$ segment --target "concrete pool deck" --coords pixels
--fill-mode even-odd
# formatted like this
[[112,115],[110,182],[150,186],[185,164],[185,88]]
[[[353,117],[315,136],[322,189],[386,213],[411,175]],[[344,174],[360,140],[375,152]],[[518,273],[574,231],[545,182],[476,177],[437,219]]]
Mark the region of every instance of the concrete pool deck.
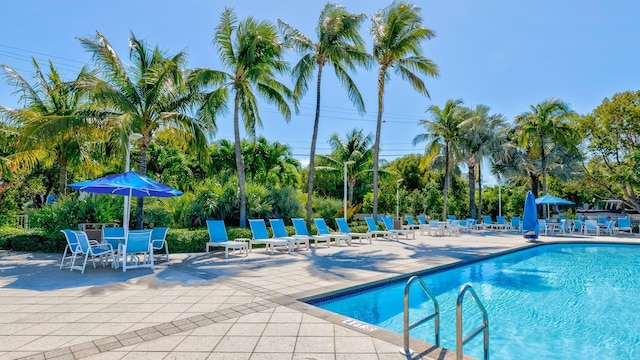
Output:
[[[280,251],[271,255],[263,249],[255,249],[247,257],[235,255],[226,260],[221,253],[171,254],[171,261],[158,263],[154,273],[147,269],[132,269],[125,273],[108,268],[88,266],[84,274],[57,269],[62,254],[24,253],[0,251],[0,359],[251,359],[340,359],[407,359],[399,351],[402,346],[402,335],[362,324],[298,301],[298,299],[486,255],[531,245],[516,233],[503,231],[480,231],[456,236],[434,237],[417,235],[416,239],[395,241],[379,240],[346,246],[321,247],[295,251],[290,255]],[[574,241],[640,243],[638,234],[612,237],[561,236],[542,236],[542,242]],[[431,344],[412,339],[411,346],[417,352],[416,359],[454,359],[453,352],[434,349]]]

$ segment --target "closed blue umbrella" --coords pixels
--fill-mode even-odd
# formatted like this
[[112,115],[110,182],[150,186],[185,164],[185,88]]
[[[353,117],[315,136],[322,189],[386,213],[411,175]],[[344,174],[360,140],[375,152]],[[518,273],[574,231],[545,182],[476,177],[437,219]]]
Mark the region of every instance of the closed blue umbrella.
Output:
[[[107,194],[113,194],[127,196],[144,197],[148,196],[161,197],[168,197],[179,196],[183,194],[182,192],[148,178],[133,171],[124,173],[111,175],[101,178],[76,183],[69,185],[73,189],[85,192]],[[128,231],[129,215],[129,202],[124,210],[123,223],[123,227]]]
[[530,190],[527,194],[525,201],[523,218],[522,223],[522,230],[525,238],[533,240],[537,239],[539,234],[539,227],[536,204],[534,195]]

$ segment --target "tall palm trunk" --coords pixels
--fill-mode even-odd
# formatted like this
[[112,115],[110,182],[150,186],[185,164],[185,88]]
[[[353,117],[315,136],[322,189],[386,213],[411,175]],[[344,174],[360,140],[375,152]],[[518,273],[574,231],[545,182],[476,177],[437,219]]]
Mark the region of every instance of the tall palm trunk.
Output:
[[239,122],[240,100],[240,92],[236,89],[234,104],[234,138],[235,158],[238,176],[238,180],[240,199],[240,211],[239,226],[245,229],[247,220],[246,184],[244,168],[241,151],[241,144]]
[[[542,195],[546,195],[547,191],[546,176],[546,155],[544,149],[544,137],[542,134],[540,137],[541,146],[540,153],[541,158],[542,176]],[[543,218],[547,219],[547,209],[544,205],[542,208],[542,214]]]
[[475,184],[476,180],[475,165],[475,160],[471,160],[467,162],[467,166],[469,171],[468,175],[469,189],[469,209],[470,211],[469,216],[474,219],[476,219],[476,214],[475,191]]
[[446,140],[445,151],[445,178],[443,196],[443,221],[446,221],[447,217],[447,211],[448,195],[450,184],[450,142]]
[[378,79],[378,109],[376,131],[374,146],[373,180],[373,218],[377,220],[378,206],[378,179],[379,157],[379,153],[383,107],[383,99],[385,82],[386,66],[382,65],[379,70]]
[[310,224],[312,216],[312,198],[314,181],[315,165],[315,159],[316,145],[318,133],[320,113],[321,87],[321,81],[323,66],[320,64],[318,68],[317,85],[317,89],[316,108],[313,131],[310,154],[308,177],[308,195],[306,207],[306,218],[307,224]]
[[59,163],[60,167],[59,172],[59,181],[58,185],[60,194],[65,194],[66,196],[67,180],[67,175],[68,171],[67,162],[60,159]]
[[[150,139],[144,138],[142,140],[140,144],[140,152],[138,173],[146,176],[147,164],[147,150]],[[138,197],[137,200],[136,223],[136,229],[143,229],[144,198],[145,197]],[[129,144],[126,145],[129,146]]]
[[530,175],[532,190],[533,193],[536,198],[539,197],[540,187],[540,182],[538,174],[530,173]]
[[481,168],[481,164],[477,164],[478,168],[478,183],[479,191],[478,189],[479,194],[478,209],[478,216],[478,220],[482,214],[483,209],[482,196],[482,181]]

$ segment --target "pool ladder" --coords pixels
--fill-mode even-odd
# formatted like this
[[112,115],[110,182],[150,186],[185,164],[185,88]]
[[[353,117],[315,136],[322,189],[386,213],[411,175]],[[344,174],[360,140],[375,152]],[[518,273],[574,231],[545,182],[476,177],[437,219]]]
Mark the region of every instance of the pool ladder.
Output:
[[[439,306],[436,299],[421,279],[417,276],[412,276],[405,285],[404,294],[404,347],[400,352],[408,357],[413,355],[414,351],[410,349],[409,342],[409,331],[429,320],[434,319],[435,337],[435,345],[440,347],[439,323]],[[484,359],[489,360],[488,316],[485,308],[477,296],[470,284],[466,284],[460,289],[456,303],[456,360],[463,360],[463,345],[477,336],[480,332],[484,332]],[[430,299],[434,305],[434,312],[424,317],[413,323],[409,324],[409,293],[411,286],[414,282],[418,282],[423,291]],[[482,313],[483,319],[483,324],[479,326],[471,333],[463,339],[462,314],[462,305],[464,297],[467,292],[471,294],[474,301]]]
[[[484,359],[489,360],[489,336],[488,332],[489,328],[488,316],[485,308],[470,284],[466,284],[460,288],[456,303],[456,360],[463,360],[463,348],[464,344],[476,337],[481,332],[483,332],[484,340],[484,344],[483,348],[484,352]],[[463,308],[462,308],[464,297],[467,292],[469,293],[481,312],[483,319],[483,324],[480,325],[469,334],[463,338],[463,317]]]
[[[409,356],[413,355],[414,351],[410,349],[409,340],[409,331],[414,328],[424,323],[429,320],[434,319],[435,337],[435,345],[439,347],[440,346],[439,321],[440,318],[439,313],[439,306],[435,296],[432,295],[430,291],[421,279],[417,276],[412,276],[405,285],[404,294],[404,347],[401,351],[404,355]],[[434,305],[434,312],[413,323],[409,324],[409,293],[411,286],[416,281],[420,286],[425,294],[430,298]]]

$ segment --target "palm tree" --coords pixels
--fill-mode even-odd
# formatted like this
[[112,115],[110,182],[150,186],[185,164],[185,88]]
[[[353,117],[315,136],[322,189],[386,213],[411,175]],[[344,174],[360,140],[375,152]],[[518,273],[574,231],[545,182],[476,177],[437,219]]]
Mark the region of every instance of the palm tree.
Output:
[[[59,167],[58,184],[58,189],[61,194],[66,193],[68,168],[71,164],[83,163],[85,169],[94,169],[93,163],[87,153],[87,142],[80,136],[79,129],[89,127],[92,118],[87,108],[86,98],[73,82],[67,82],[63,81],[53,63],[49,60],[49,73],[45,75],[36,60],[32,58],[35,75],[36,83],[32,85],[15,70],[5,65],[1,65],[8,83],[16,88],[25,107],[18,109],[11,109],[0,105],[0,112],[21,127],[20,133],[18,137],[18,152],[10,157],[13,162],[20,163],[28,169],[38,163],[50,164],[57,163]],[[84,66],[78,75],[78,79],[88,75],[88,71]]]
[[324,66],[328,64],[333,66],[335,74],[345,88],[350,99],[359,112],[363,113],[365,109],[364,103],[360,93],[347,70],[355,70],[355,64],[363,65],[368,67],[370,56],[366,53],[363,40],[359,32],[360,25],[366,19],[364,14],[355,15],[347,12],[345,8],[335,3],[327,3],[320,14],[316,28],[318,39],[316,43],[292,26],[280,20],[277,21],[284,33],[285,39],[303,56],[293,69],[295,80],[295,93],[302,95],[306,93],[313,72],[317,67],[316,90],[316,105],[308,171],[308,183],[306,211],[306,220],[310,223],[312,215],[312,196],[314,183],[315,161],[315,156],[320,116],[321,83]]
[[[109,42],[99,31],[94,38],[78,38],[84,48],[92,54],[94,60],[104,79],[92,76],[84,78],[81,82],[82,87],[92,93],[95,101],[103,108],[111,131],[112,142],[119,144],[122,149],[129,145],[128,137],[132,132],[144,135],[137,142],[139,149],[138,172],[146,176],[147,162],[147,149],[159,130],[169,128],[186,143],[201,155],[205,152],[207,143],[205,135],[212,124],[199,121],[187,115],[187,110],[198,100],[187,88],[183,68],[186,62],[186,52],[180,52],[171,56],[163,52],[157,47],[151,48],[145,41],[137,39],[132,32],[129,42],[131,64],[123,63]],[[139,196],[137,204],[137,228],[142,229],[144,198]]]
[[419,134],[414,137],[413,144],[415,145],[422,142],[428,142],[425,149],[425,160],[430,163],[439,155],[444,157],[445,180],[443,194],[443,219],[447,219],[447,212],[448,194],[450,186],[450,179],[452,168],[457,165],[457,161],[461,156],[461,151],[460,147],[463,140],[463,136],[460,124],[466,119],[461,117],[469,113],[461,111],[459,107],[463,100],[448,100],[442,109],[436,105],[430,106],[427,111],[432,116],[432,120],[420,119],[419,124],[425,127],[427,133]]
[[321,158],[334,166],[320,166],[316,168],[320,169],[342,171],[345,162],[350,161],[354,161],[349,167],[347,178],[348,194],[348,202],[353,205],[353,193],[358,177],[371,171],[371,163],[373,156],[373,151],[372,146],[373,136],[371,133],[365,136],[362,129],[353,129],[346,135],[345,139],[341,139],[337,133],[332,134],[329,141],[332,151],[330,156],[319,155]]
[[373,177],[373,189],[374,193],[373,206],[373,217],[377,217],[378,199],[379,156],[385,85],[385,81],[389,76],[389,71],[392,67],[401,78],[408,81],[416,91],[428,97],[429,94],[423,81],[418,75],[437,77],[439,72],[436,64],[422,55],[422,42],[432,38],[436,34],[431,30],[423,27],[420,8],[410,3],[402,1],[395,1],[387,7],[375,13],[372,18],[372,24],[370,31],[374,41],[373,52],[373,57],[379,65],[377,80],[378,88],[378,109],[374,148]]
[[269,22],[256,20],[252,17],[248,17],[239,22],[231,9],[225,8],[220,17],[220,23],[216,28],[213,43],[218,51],[223,65],[228,68],[229,72],[210,69],[196,69],[190,78],[197,87],[215,86],[214,90],[203,95],[204,99],[203,106],[198,109],[199,117],[212,122],[220,110],[225,110],[231,93],[233,93],[233,111],[235,159],[238,176],[240,199],[240,227],[246,227],[247,213],[246,181],[241,146],[239,119],[241,114],[246,131],[251,135],[255,135],[255,126],[263,126],[259,113],[256,95],[260,95],[269,102],[274,103],[287,122],[292,114],[287,100],[293,100],[297,108],[297,100],[295,94],[277,79],[277,75],[287,73],[289,69],[288,64],[283,59],[284,46],[280,40],[275,26]]
[[471,218],[477,218],[475,199],[476,167],[478,170],[478,174],[480,174],[481,165],[484,159],[494,154],[500,143],[501,136],[505,127],[505,118],[500,114],[489,115],[490,107],[483,105],[478,105],[473,109],[464,109],[469,114],[462,117],[467,118],[460,125],[462,132],[462,138],[461,147],[463,151],[463,155],[468,169],[469,195],[469,209]]
[[[542,194],[545,195],[547,191],[546,180],[548,147],[552,144],[560,144],[566,148],[571,148],[576,146],[579,141],[579,134],[568,122],[577,115],[570,108],[568,104],[558,99],[550,99],[530,106],[530,111],[517,116],[515,120],[517,125],[521,130],[521,137],[519,141],[521,145],[530,145],[533,151],[538,151],[540,155],[542,176]],[[546,216],[546,209],[543,209],[543,216]]]

